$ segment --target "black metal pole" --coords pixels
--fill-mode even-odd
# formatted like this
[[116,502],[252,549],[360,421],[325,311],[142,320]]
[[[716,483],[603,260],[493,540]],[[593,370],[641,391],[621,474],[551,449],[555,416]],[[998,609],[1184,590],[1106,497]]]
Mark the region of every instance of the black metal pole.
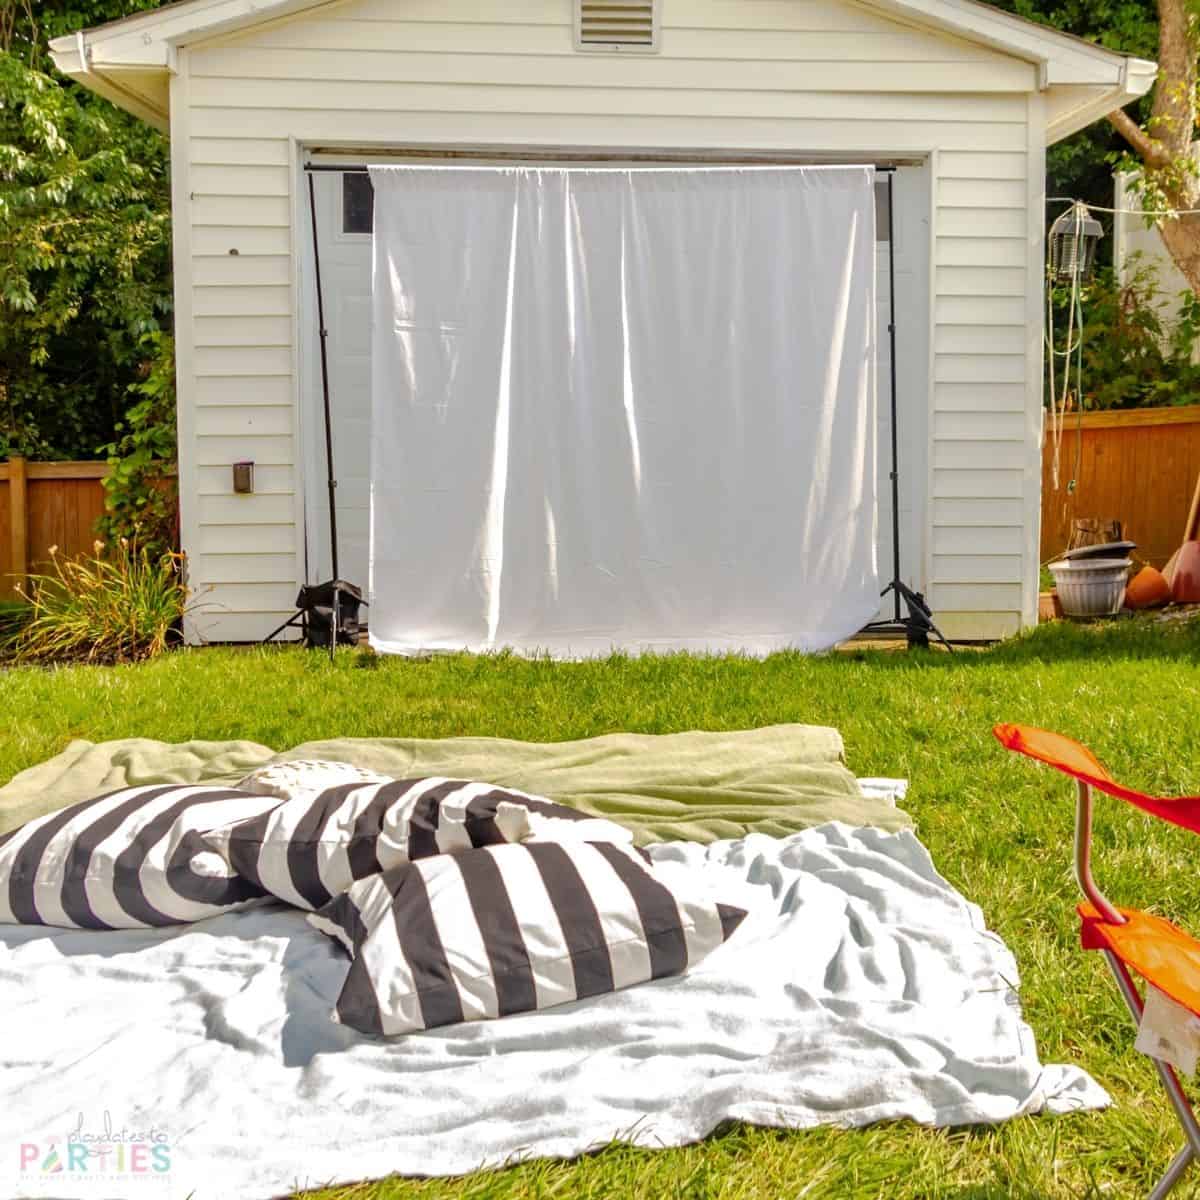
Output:
[[331,544],[332,576],[334,581],[339,580],[338,542],[336,520],[336,492],[337,484],[334,474],[333,450],[327,348],[328,333],[324,317],[314,176],[310,173],[308,177],[319,337],[322,383],[330,532]]
[[[887,174],[889,266],[889,368],[890,390],[892,525],[893,579],[899,581],[901,569],[898,452],[898,421],[896,296],[895,267],[893,173]],[[898,589],[893,592],[894,606],[894,620],[901,621],[901,597]]]
[[[908,587],[901,578],[898,398],[894,195],[893,174],[887,173],[887,214],[889,293],[889,395],[891,426],[891,471],[893,575],[881,595],[893,594],[893,618],[874,621],[867,624],[863,632],[904,630],[909,646],[928,646],[928,636],[932,633],[949,651],[951,647],[932,620],[932,613],[922,594]],[[907,615],[902,610],[902,603],[907,609]]]
[[[751,165],[774,166],[796,166],[813,165],[809,163],[774,162],[766,158],[762,161],[741,159],[726,164],[717,159],[710,162],[698,159],[655,159],[651,156],[635,161],[633,165],[654,165],[661,163],[718,167],[724,165],[734,166]],[[304,165],[303,170],[310,175],[316,173],[369,174],[371,168],[365,164],[310,163]],[[891,165],[878,165],[874,168],[877,173],[892,174],[898,169]],[[429,165],[438,165],[443,160],[434,155],[422,160]],[[596,160],[592,158],[575,156],[579,165],[587,165]],[[471,165],[471,156],[459,155],[454,160]],[[531,156],[510,156],[514,162],[528,161]],[[556,161],[563,159],[561,155],[549,155]],[[494,159],[497,155],[493,154],[487,157]],[[417,165],[407,161],[404,165]]]

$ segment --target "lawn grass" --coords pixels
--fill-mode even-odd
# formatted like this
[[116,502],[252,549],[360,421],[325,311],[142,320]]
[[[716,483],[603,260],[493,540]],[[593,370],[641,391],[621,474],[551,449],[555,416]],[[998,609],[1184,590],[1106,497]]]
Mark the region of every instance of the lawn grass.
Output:
[[[931,1132],[903,1122],[854,1132],[825,1129],[792,1134],[734,1126],[693,1147],[653,1152],[617,1146],[569,1164],[540,1162],[454,1181],[388,1181],[320,1192],[321,1200],[531,1200],[542,1197],[662,1196],[663,1200],[780,1200],[785,1197],[990,1200],[1144,1195],[1177,1148],[1175,1126],[1148,1060],[1131,1052],[1130,1025],[1097,957],[1078,951],[1070,861],[1073,793],[1066,780],[1003,752],[988,731],[997,720],[1020,720],[1056,728],[1086,740],[1118,775],[1154,791],[1200,793],[1200,624],[1165,626],[1142,620],[1087,627],[1056,625],[981,653],[843,653],[817,658],[778,654],[764,661],[667,657],[568,664],[464,656],[414,662],[343,651],[332,668],[324,656],[290,649],[206,649],[123,668],[19,669],[0,674],[0,779],[59,751],[72,737],[247,738],[280,748],[319,737],[492,735],[554,741],[620,730],[734,729],[790,720],[830,724],[843,730],[850,766],[860,775],[906,775],[913,782],[907,806],[942,872],[983,910],[1022,967],[1022,1003],[1044,1059],[1084,1065],[1113,1093],[1117,1105],[1105,1113],[1019,1119],[997,1128]],[[1194,840],[1103,797],[1098,802],[1097,875],[1119,902],[1145,904],[1200,932],[1200,889]]]
[[6,643],[28,619],[29,606],[22,602],[0,601],[0,651]]

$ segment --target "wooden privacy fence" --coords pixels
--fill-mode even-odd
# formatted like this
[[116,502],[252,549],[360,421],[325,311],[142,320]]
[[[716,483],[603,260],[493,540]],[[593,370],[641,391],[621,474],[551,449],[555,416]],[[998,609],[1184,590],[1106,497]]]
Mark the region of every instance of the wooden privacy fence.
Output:
[[[1041,561],[1046,562],[1066,549],[1073,518],[1117,519],[1123,523],[1123,535],[1139,544],[1135,555],[1161,568],[1179,545],[1200,467],[1200,405],[1196,406],[1087,413],[1082,416],[1079,444],[1079,465],[1076,471],[1077,417],[1069,414],[1062,434],[1059,491],[1053,490],[1050,428],[1048,420],[1043,451]],[[1074,492],[1066,491],[1072,477],[1077,480]]]
[[103,480],[108,470],[106,462],[28,462],[18,457],[0,463],[0,601],[18,599],[16,584],[32,573],[43,572],[49,561],[49,548],[55,545],[66,557],[90,551],[96,538],[95,523],[104,510]]
[[[1043,455],[1041,558],[1044,563],[1066,548],[1073,518],[1119,519],[1127,536],[1138,542],[1138,556],[1161,567],[1178,546],[1200,467],[1200,410],[1200,406],[1089,413],[1082,416],[1078,467],[1075,471],[1077,418],[1069,416],[1063,433],[1059,491],[1053,489],[1051,475],[1052,452],[1048,423]],[[29,462],[16,458],[0,464],[0,601],[16,599],[15,582],[47,567],[51,545],[68,557],[92,550],[96,522],[104,510],[103,482],[108,465],[95,462]],[[1065,490],[1073,475],[1078,480],[1074,493]]]

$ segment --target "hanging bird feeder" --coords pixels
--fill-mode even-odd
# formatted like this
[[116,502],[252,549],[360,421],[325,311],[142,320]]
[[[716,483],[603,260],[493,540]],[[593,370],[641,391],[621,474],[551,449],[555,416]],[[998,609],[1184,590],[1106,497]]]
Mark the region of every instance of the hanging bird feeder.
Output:
[[1096,250],[1103,233],[1100,222],[1093,217],[1083,201],[1077,201],[1054,221],[1049,231],[1049,278],[1054,283],[1081,282],[1089,278],[1093,270]]

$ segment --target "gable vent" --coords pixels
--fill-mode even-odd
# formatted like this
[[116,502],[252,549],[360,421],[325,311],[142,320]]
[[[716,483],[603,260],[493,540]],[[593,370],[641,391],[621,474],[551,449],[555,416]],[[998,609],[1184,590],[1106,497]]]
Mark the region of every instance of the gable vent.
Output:
[[658,50],[658,0],[576,0],[576,44],[579,49],[617,51],[627,50],[645,52]]

